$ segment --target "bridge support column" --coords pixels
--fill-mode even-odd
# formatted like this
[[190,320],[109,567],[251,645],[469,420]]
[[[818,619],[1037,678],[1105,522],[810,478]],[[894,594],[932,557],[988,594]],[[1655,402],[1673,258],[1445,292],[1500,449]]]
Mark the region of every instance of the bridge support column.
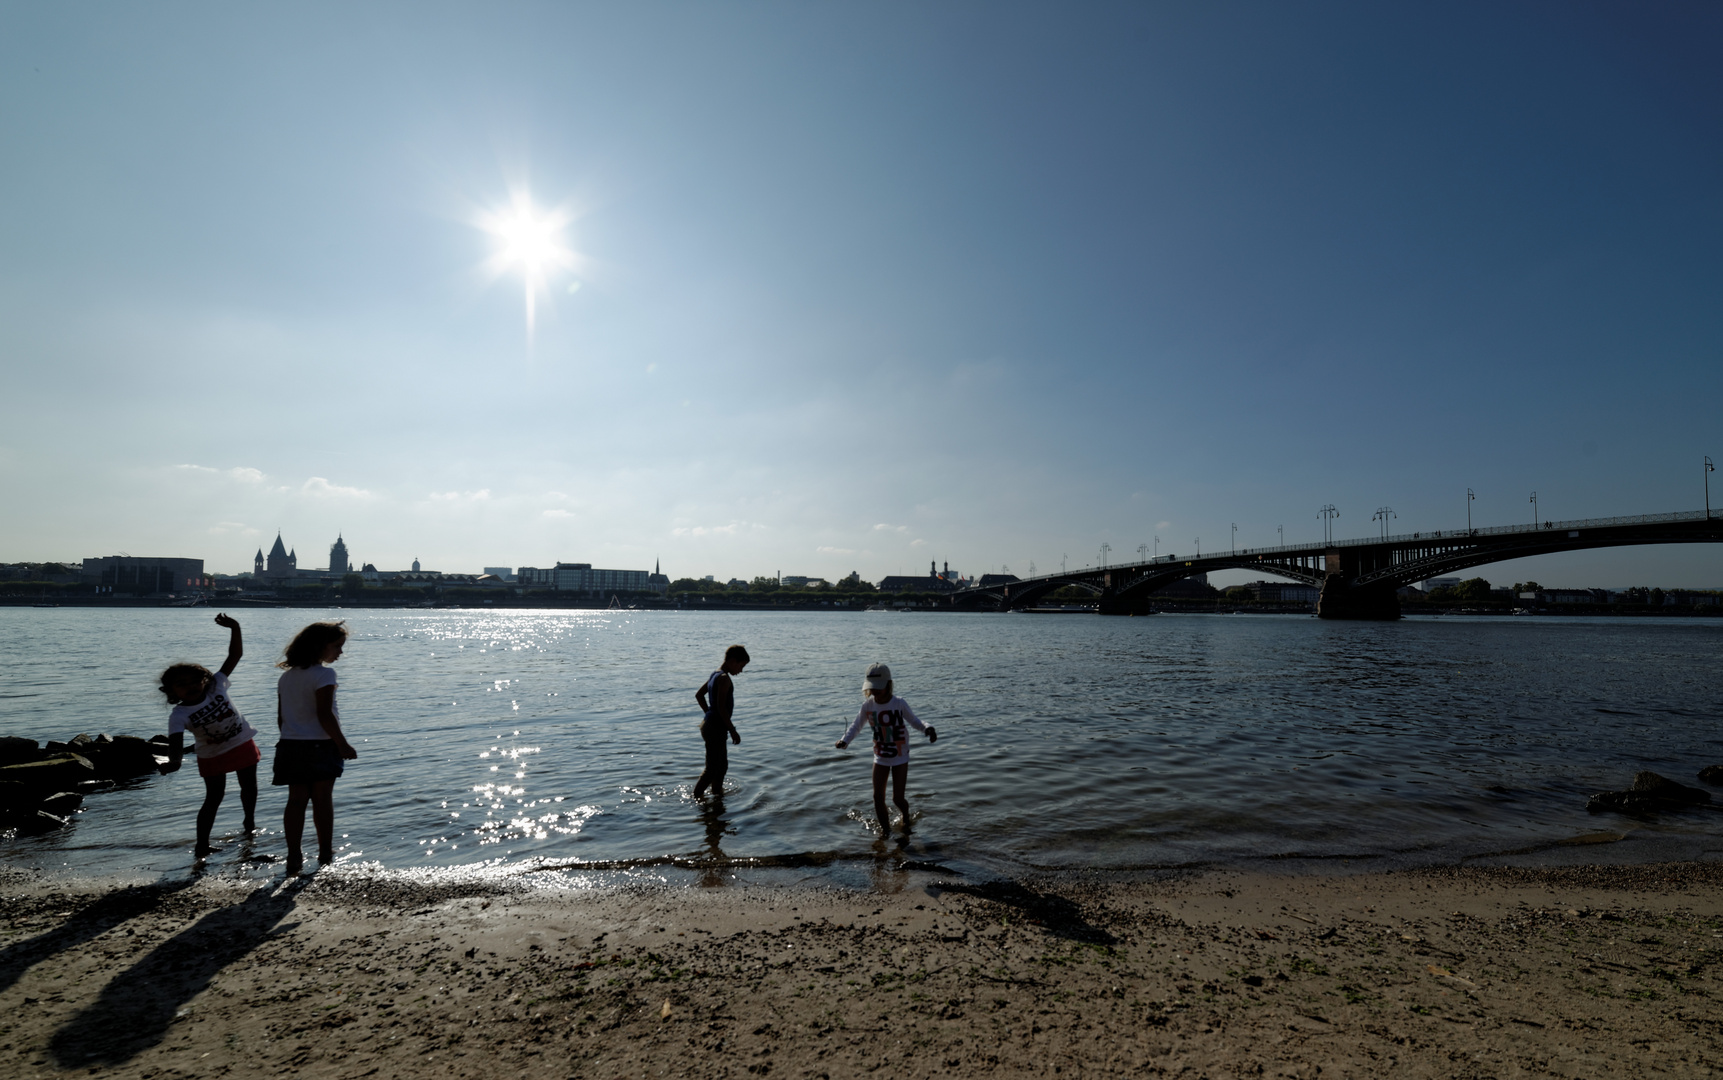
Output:
[[1398,620],[1401,616],[1399,598],[1393,586],[1385,584],[1365,586],[1353,586],[1340,574],[1331,574],[1324,581],[1317,604],[1317,617],[1327,619],[1379,620]]

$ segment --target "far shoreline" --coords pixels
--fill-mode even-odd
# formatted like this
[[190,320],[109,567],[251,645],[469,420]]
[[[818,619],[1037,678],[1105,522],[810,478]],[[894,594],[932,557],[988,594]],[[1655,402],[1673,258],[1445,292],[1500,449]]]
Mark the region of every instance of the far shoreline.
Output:
[[[230,596],[188,601],[153,597],[66,597],[50,598],[0,595],[0,608],[142,610],[170,610],[175,608],[254,610],[272,608],[371,611],[483,611],[760,612],[787,614],[846,614],[881,613],[875,605],[809,602],[780,604],[765,603],[638,601],[618,608],[598,600],[572,600],[562,603],[546,603],[544,598],[499,597],[494,600],[434,602],[320,600]],[[1576,605],[1558,610],[1462,607],[1402,610],[1402,618],[1439,617],[1532,617],[1536,618],[1723,619],[1723,606],[1702,608],[1621,610]],[[1213,601],[1157,601],[1153,612],[1109,615],[1116,618],[1166,614],[1257,615],[1315,615],[1314,605],[1244,605],[1222,599]],[[889,606],[890,613],[961,615],[999,615],[1008,613],[914,601],[897,608],[892,600],[883,598],[876,604]],[[1093,605],[1074,604],[1024,609],[1016,614],[1100,615]]]

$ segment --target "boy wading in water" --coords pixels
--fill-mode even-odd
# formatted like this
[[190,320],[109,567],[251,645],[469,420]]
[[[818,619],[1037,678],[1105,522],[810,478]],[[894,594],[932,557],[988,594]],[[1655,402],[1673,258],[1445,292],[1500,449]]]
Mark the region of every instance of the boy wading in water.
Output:
[[723,782],[728,769],[728,752],[727,739],[739,745],[741,739],[732,722],[734,706],[734,691],[732,676],[740,674],[751,659],[743,645],[732,645],[726,651],[723,663],[696,692],[696,700],[705,714],[699,730],[705,747],[705,768],[696,785],[693,794],[696,799],[702,798],[709,787],[721,798]]
[[882,837],[890,834],[890,822],[885,800],[886,781],[889,774],[892,783],[893,801],[902,813],[902,827],[907,833],[910,822],[910,809],[904,794],[908,765],[908,742],[906,725],[925,732],[930,743],[938,741],[934,727],[925,725],[918,719],[906,701],[894,695],[891,671],[886,664],[874,664],[866,672],[863,691],[868,697],[857,717],[836,745],[837,749],[845,749],[865,723],[871,730],[874,742],[874,761],[872,774],[875,809]]

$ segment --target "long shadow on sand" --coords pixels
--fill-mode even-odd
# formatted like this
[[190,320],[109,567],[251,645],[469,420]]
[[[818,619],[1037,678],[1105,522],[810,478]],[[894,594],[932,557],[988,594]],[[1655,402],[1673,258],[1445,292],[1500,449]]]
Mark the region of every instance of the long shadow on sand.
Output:
[[50,931],[0,949],[0,993],[16,984],[30,968],[64,951],[81,945],[132,919],[150,913],[170,897],[195,883],[189,879],[130,886],[105,895],[70,916],[64,924]]
[[1010,880],[998,880],[973,885],[953,882],[938,882],[935,886],[942,891],[959,893],[1018,909],[1026,920],[1043,927],[1055,936],[1090,944],[1107,945],[1116,943],[1117,939],[1113,934],[1089,922],[1083,915],[1078,905],[1065,897],[1043,893]]
[[294,906],[300,882],[277,888],[273,882],[252,892],[243,902],[211,912],[190,927],[165,942],[109,982],[97,1000],[68,1021],[54,1034],[49,1047],[58,1064],[63,1068],[119,1065],[162,1041],[184,1003],[205,990],[218,972],[247,954],[270,935]]

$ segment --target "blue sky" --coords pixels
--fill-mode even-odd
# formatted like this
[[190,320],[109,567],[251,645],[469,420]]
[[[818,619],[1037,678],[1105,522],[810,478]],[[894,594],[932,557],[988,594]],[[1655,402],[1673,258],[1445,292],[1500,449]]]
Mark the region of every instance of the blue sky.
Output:
[[[579,561],[697,575],[916,573],[933,558],[970,572],[1122,558],[1159,535],[1163,553],[1250,544],[1321,539],[1318,506],[1337,504],[1339,535],[1373,535],[1379,505],[1404,532],[1463,524],[1469,486],[1481,525],[1552,518],[1699,509],[1702,455],[1723,459],[1723,67],[1723,16],[1713,5],[1455,4],[414,5],[9,7],[0,16],[0,332],[9,420],[0,430],[0,560],[173,553],[236,572],[280,529],[306,565],[321,565],[338,529],[360,560],[455,570]],[[1485,577],[1560,585],[1723,586],[1723,551],[1699,546],[1572,555],[1490,568]],[[497,241],[476,223],[519,192],[566,212],[573,265],[547,278],[529,338],[519,275],[485,275]]]

